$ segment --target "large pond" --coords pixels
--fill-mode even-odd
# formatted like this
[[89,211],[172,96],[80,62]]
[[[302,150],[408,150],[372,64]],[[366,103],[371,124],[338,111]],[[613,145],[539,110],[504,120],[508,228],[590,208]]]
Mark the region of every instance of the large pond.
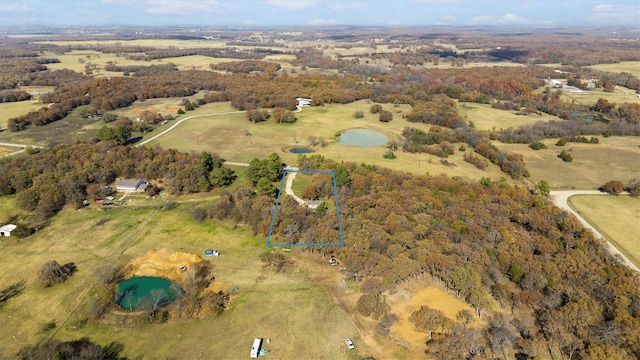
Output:
[[379,132],[366,129],[351,129],[353,130],[348,130],[342,133],[337,144],[342,145],[346,145],[364,147],[372,147],[384,145],[388,143],[389,139],[387,136]]
[[135,310],[140,307],[153,306],[151,305],[160,306],[173,302],[176,298],[177,293],[184,291],[178,286],[173,286],[169,280],[157,277],[146,277],[134,277],[122,282],[118,284],[119,297],[118,302],[124,309],[131,311]]

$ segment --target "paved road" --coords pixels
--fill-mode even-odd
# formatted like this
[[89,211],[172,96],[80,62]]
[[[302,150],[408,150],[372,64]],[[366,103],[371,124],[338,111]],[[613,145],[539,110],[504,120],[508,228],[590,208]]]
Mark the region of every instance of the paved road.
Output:
[[171,131],[183,122],[190,119],[201,117],[205,117],[218,116],[232,114],[243,113],[247,111],[232,111],[230,112],[217,113],[209,114],[205,114],[195,115],[189,116],[179,120],[174,124],[170,127],[150,138],[139,143],[135,145],[137,147],[143,145],[160,137]]
[[552,191],[550,194],[555,205],[575,215],[586,228],[591,229],[596,236],[605,240],[607,250],[615,257],[619,259],[622,263],[635,270],[640,272],[640,269],[626,257],[613,245],[608,241],[591,225],[585,220],[568,205],[568,200],[571,196],[578,195],[609,195],[609,194],[596,190],[579,190],[575,191]]

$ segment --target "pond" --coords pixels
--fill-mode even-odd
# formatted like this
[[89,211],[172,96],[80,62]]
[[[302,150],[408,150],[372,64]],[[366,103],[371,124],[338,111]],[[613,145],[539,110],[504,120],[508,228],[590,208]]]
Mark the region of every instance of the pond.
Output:
[[122,308],[132,311],[141,306],[145,306],[151,304],[164,305],[173,302],[176,298],[176,292],[183,292],[182,288],[177,285],[173,286],[169,280],[163,278],[142,276],[143,277],[134,277],[122,282],[118,284],[119,297],[118,302]]
[[351,129],[353,130],[348,130],[342,133],[337,144],[342,145],[346,145],[364,147],[372,147],[384,145],[388,143],[389,139],[387,136],[379,132],[366,129]]
[[311,149],[304,147],[292,147],[294,148],[290,148],[289,151],[291,153],[298,154],[302,154],[311,153],[312,151]]

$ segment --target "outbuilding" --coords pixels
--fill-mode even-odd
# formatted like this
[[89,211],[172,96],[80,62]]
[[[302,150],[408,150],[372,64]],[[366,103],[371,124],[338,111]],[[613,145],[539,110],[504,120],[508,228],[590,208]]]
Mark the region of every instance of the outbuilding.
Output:
[[0,229],[0,236],[4,236],[7,237],[11,236],[11,232],[15,230],[17,226],[13,224],[6,224],[8,225],[1,226]]
[[250,358],[255,359],[253,358],[258,358],[262,345],[263,339],[261,338],[255,338],[251,349]]

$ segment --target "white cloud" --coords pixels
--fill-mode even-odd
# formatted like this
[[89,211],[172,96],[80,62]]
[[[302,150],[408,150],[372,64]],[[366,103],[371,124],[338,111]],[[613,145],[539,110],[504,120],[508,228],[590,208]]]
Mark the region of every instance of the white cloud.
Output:
[[600,23],[615,24],[631,24],[637,26],[640,21],[640,7],[629,6],[627,5],[605,4],[597,5],[592,8],[592,14],[588,18],[588,20]]
[[309,22],[310,25],[320,26],[323,25],[335,25],[340,24],[342,23],[337,20],[333,19],[311,19]]
[[454,15],[449,14],[445,16],[440,20],[446,23],[451,22],[453,22],[458,18]]
[[529,21],[525,18],[523,18],[513,14],[506,14],[501,16],[492,16],[486,15],[482,16],[478,16],[471,18],[471,22],[477,24],[490,25],[494,24],[507,25],[512,25],[527,24]]
[[105,4],[123,5],[137,8],[147,13],[159,15],[186,15],[204,12],[207,13],[221,13],[230,8],[229,6],[222,4],[217,0],[200,0],[196,1],[188,0],[110,0],[102,0]]
[[283,9],[290,10],[300,10],[315,6],[318,1],[316,0],[266,0],[266,2],[272,5]]
[[22,3],[4,3],[6,4],[2,4],[2,9],[3,11],[16,12],[27,12],[32,11],[37,9],[29,5]]
[[528,19],[520,17],[513,14],[506,14],[498,18],[497,22],[501,24],[524,24],[528,23]]

